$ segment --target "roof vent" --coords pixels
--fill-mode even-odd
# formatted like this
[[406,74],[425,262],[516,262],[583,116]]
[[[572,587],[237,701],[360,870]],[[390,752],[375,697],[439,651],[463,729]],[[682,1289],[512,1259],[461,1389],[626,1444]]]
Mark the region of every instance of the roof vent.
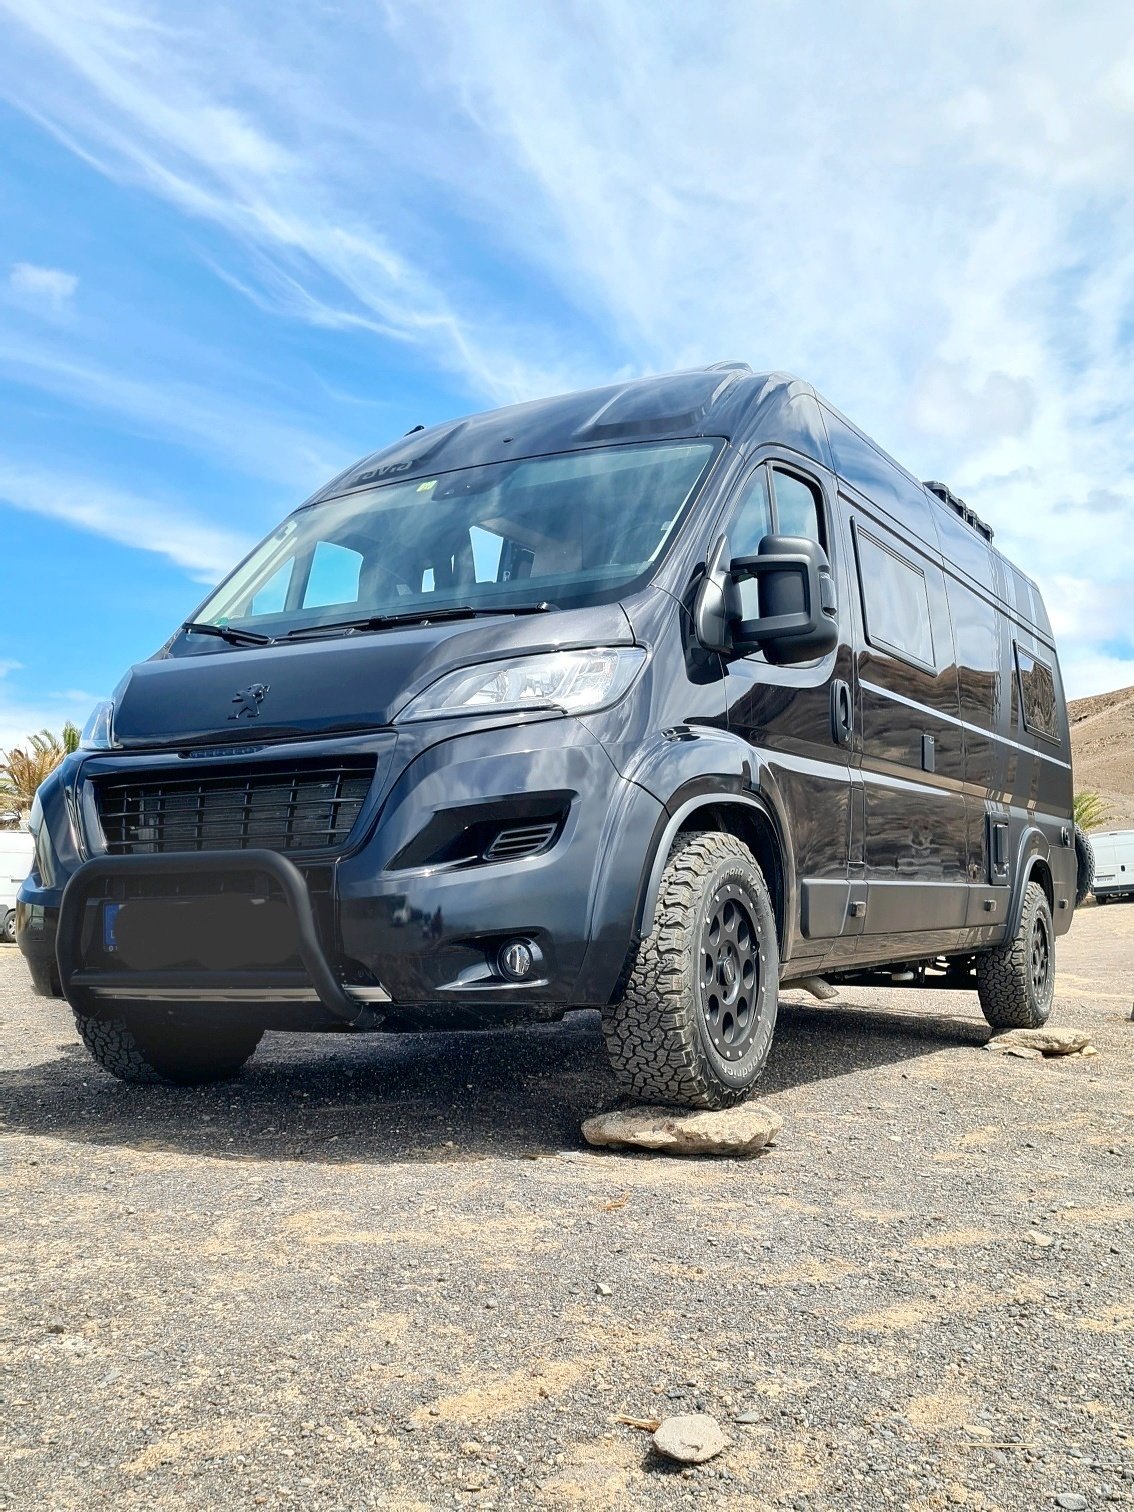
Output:
[[990,542],[993,540],[993,530],[961,499],[946,485],[938,481],[925,481],[924,486],[927,490],[955,512],[968,524]]

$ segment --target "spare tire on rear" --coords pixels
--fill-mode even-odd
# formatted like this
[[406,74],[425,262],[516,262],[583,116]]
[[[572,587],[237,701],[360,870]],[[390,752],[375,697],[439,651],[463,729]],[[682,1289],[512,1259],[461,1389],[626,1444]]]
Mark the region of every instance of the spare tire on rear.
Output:
[[1080,905],[1091,892],[1093,888],[1095,866],[1093,846],[1088,835],[1077,823],[1074,830],[1077,871],[1076,890],[1076,906]]

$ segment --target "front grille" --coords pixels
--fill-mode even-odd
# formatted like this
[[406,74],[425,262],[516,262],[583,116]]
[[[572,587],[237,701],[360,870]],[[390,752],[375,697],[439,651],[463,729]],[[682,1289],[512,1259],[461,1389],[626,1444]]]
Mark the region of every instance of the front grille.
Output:
[[103,778],[95,783],[96,807],[109,854],[132,854],[262,848],[286,852],[331,849],[346,844],[374,779],[374,759],[305,767],[219,770],[183,777]]

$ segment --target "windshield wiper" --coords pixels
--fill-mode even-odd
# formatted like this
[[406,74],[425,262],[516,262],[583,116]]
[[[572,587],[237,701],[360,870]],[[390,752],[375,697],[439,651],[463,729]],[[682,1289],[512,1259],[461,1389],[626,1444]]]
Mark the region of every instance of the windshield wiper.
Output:
[[370,631],[411,624],[427,625],[450,620],[543,613],[553,610],[555,606],[548,602],[542,601],[535,604],[526,604],[479,608],[469,605],[460,605],[434,609],[421,609],[394,614],[376,615],[350,620],[299,627],[287,633],[285,639],[300,638],[329,634]]
[[199,622],[186,622],[180,627],[184,631],[190,633],[213,635],[233,645],[270,645],[275,643],[273,638],[259,632],[228,626]]

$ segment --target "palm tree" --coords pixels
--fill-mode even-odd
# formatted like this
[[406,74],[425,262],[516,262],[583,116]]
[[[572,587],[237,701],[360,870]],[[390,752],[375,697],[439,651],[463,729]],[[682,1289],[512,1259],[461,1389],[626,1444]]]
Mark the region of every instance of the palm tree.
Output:
[[1083,791],[1074,795],[1073,804],[1073,815],[1075,824],[1085,831],[1099,830],[1107,824],[1111,817],[1111,812],[1107,804],[1098,794],[1088,791]]
[[13,748],[5,753],[0,752],[0,818],[5,816],[18,825],[25,823],[38,788],[68,754],[78,749],[80,733],[77,727],[69,721],[64,726],[61,736],[45,729],[29,737],[25,746]]

